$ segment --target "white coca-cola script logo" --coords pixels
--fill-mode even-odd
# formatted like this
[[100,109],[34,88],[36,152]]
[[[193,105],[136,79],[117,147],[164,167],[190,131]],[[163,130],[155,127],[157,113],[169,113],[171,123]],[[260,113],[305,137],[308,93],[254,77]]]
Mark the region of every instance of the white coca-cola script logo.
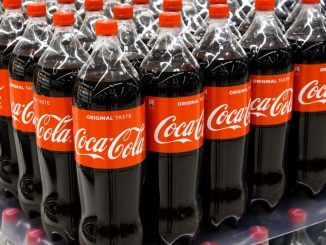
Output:
[[71,125],[72,121],[72,116],[68,115],[62,118],[55,115],[45,114],[44,113],[37,121],[36,127],[36,131],[37,137],[44,140],[45,141],[50,141],[54,143],[67,143],[71,138],[72,131],[71,126],[67,127],[67,125]]
[[[186,122],[177,123],[177,116],[171,116],[167,117],[160,122],[156,128],[154,133],[154,137],[155,141],[159,144],[168,144],[174,142],[179,142],[184,143],[193,141],[198,141],[203,135],[203,131],[204,125],[203,121],[204,117],[204,113],[203,110],[199,118]],[[169,141],[165,140],[170,137],[173,137],[174,139]]]
[[35,124],[33,106],[33,101],[31,101],[26,105],[19,103],[15,103],[14,100],[11,104],[12,119],[20,123],[27,125],[31,123]]
[[[214,109],[208,117],[207,120],[207,128],[211,131],[220,131],[230,129],[234,130],[239,129],[243,127],[245,128],[249,125],[250,119],[250,101],[247,106],[237,109],[230,110],[228,104],[223,104]],[[220,128],[221,125],[227,125],[224,127]]]
[[114,138],[110,138],[102,137],[104,138],[88,137],[86,128],[81,128],[76,132],[75,137],[75,150],[76,154],[81,155],[89,156],[95,159],[100,159],[105,160],[103,152],[105,152],[108,159],[114,160],[118,158],[126,159],[128,157],[133,157],[139,155],[144,151],[145,129],[145,124],[143,124],[139,127],[128,128],[121,132]]
[[256,98],[252,100],[250,105],[251,115],[253,115],[257,117],[266,117],[270,116],[272,117],[283,116],[291,112],[292,110],[292,103],[293,89],[289,88],[280,93],[278,97],[270,98]]
[[304,86],[300,92],[298,98],[300,104],[306,105],[310,104],[319,103],[325,104],[326,102],[326,85],[319,86],[319,82],[318,80],[314,80]]

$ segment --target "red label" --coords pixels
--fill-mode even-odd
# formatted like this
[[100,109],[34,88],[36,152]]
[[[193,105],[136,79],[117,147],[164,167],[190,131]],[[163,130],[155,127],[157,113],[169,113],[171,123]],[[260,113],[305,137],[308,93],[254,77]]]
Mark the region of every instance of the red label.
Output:
[[204,118],[204,93],[203,93],[192,96],[173,98],[154,97],[146,96],[146,115],[147,137],[147,150],[155,152],[168,153],[177,153],[191,151],[200,148],[203,144]]
[[206,92],[205,111],[205,138],[218,140],[219,139],[229,139],[241,137],[245,135],[249,132],[250,114],[250,105],[251,87],[249,82],[238,86],[218,87],[205,87]]
[[286,122],[291,119],[292,104],[293,90],[293,71],[288,73],[275,75],[251,75],[250,79],[252,86],[251,101],[250,108],[251,112],[251,116],[250,123],[253,125],[270,125],[281,124]]
[[36,122],[36,135],[37,145],[42,148],[52,151],[61,151],[65,152],[74,150],[73,140],[72,123],[72,97],[48,97],[40,95],[33,93],[34,106],[34,110]]
[[129,167],[141,163],[145,158],[146,153],[145,138],[145,104],[132,109],[116,111],[93,111],[85,110],[73,107],[74,136],[75,148],[75,160],[81,165],[92,168],[105,169],[113,169]]
[[10,100],[9,81],[8,69],[0,69],[0,116],[11,117]]
[[25,82],[9,79],[10,87],[10,94],[11,106],[12,120],[13,126],[15,129],[27,132],[35,132],[34,110],[33,109],[33,99],[32,82]]
[[294,67],[295,74],[294,75],[295,82],[294,85],[294,97],[293,110],[301,112],[317,112],[326,111],[326,64],[296,64]]

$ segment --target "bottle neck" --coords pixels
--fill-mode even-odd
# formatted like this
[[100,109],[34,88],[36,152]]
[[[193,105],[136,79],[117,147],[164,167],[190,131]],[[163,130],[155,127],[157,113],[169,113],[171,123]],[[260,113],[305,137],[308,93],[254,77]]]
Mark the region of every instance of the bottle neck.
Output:
[[28,23],[31,24],[45,24],[47,23],[46,18],[45,16],[40,16],[42,17],[29,17],[28,19]]
[[160,33],[158,34],[163,35],[171,35],[178,36],[180,33],[180,27],[160,27]]
[[76,9],[76,7],[74,3],[63,3],[65,4],[61,4],[59,7],[59,11],[66,10],[70,10],[74,12],[78,11]]
[[5,14],[21,14],[21,9],[19,8],[17,9],[5,9]]
[[85,15],[85,19],[87,19],[91,18],[95,16],[103,15],[102,11],[86,11]]
[[70,31],[73,35],[74,31],[74,27],[72,26],[55,26],[55,32],[54,34],[56,35],[60,33],[70,33]]
[[135,4],[134,7],[136,9],[149,9],[149,4]]

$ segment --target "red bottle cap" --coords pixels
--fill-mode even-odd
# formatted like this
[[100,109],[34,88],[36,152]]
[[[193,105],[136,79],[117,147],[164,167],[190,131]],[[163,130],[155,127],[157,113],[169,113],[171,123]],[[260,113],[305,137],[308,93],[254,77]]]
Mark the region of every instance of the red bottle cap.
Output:
[[74,25],[74,13],[72,12],[55,12],[53,15],[53,25],[56,26],[70,26]]
[[36,245],[40,243],[42,238],[45,236],[45,233],[43,229],[31,229],[27,231],[26,236],[26,241],[27,245]]
[[19,220],[21,213],[20,209],[16,208],[7,208],[2,211],[2,223],[15,223]]
[[228,5],[226,4],[214,4],[209,6],[209,17],[213,19],[224,18],[228,18],[229,16],[229,12],[230,10]]
[[209,0],[210,4],[227,4],[227,0],[210,0],[210,2]]
[[255,9],[258,10],[263,11],[267,11],[274,10],[275,6],[275,0],[256,0],[255,3]]
[[116,19],[132,19],[133,17],[133,6],[132,6],[128,4],[123,4],[121,5],[117,5],[113,7],[113,12],[115,20]]
[[95,31],[97,35],[102,36],[110,36],[117,35],[118,31],[118,25],[116,20],[97,20],[95,24]]
[[268,238],[268,229],[264,226],[252,226],[251,228],[250,226],[249,232],[251,236],[251,239],[256,242],[262,242],[267,240]]
[[177,11],[181,11],[182,9],[182,0],[163,0],[163,10],[166,11],[172,11],[170,12]]
[[16,9],[21,8],[22,4],[22,0],[3,0],[3,8],[8,9]]
[[85,0],[84,5],[85,10],[88,11],[99,11],[103,9],[103,0]]
[[58,3],[61,4],[70,4],[75,3],[75,0],[58,0]]
[[29,17],[36,17],[45,16],[46,14],[46,4],[44,3],[30,3],[32,4],[28,4],[26,8],[26,15]]
[[133,0],[133,4],[149,4],[149,0]]
[[204,242],[199,245],[218,245],[218,243],[209,241],[208,242]]
[[288,210],[288,217],[291,223],[294,224],[304,224],[306,221],[307,214],[306,211],[300,208],[292,208]]
[[181,14],[178,12],[164,12],[159,15],[159,26],[162,27],[180,27],[181,23]]
[[320,2],[320,0],[302,0],[302,3],[305,4],[319,4]]

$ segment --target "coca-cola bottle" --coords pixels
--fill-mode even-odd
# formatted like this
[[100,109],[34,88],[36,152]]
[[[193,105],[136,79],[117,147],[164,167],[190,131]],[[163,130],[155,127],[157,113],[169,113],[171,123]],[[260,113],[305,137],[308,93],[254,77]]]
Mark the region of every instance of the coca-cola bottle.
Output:
[[145,44],[156,34],[158,26],[153,23],[155,23],[154,14],[151,10],[149,6],[149,0],[133,0],[134,8],[134,15],[133,20],[136,26],[136,30],[138,34],[142,40]]
[[291,13],[289,14],[284,23],[284,26],[285,30],[288,30],[293,23],[297,18],[302,8],[302,5],[300,0],[296,6],[295,4],[295,7]]
[[76,241],[77,228],[80,212],[76,178],[76,173],[74,157],[74,150],[72,126],[72,94],[77,74],[80,69],[89,56],[87,52],[82,47],[74,33],[74,14],[71,12],[56,12],[53,17],[53,22],[56,29],[54,35],[50,44],[43,54],[40,59],[34,75],[33,90],[34,111],[36,120],[36,138],[43,190],[41,206],[41,216],[43,225],[45,230],[53,240],[59,235],[68,241]]
[[75,152],[75,158],[77,166],[78,183],[82,208],[81,221],[79,227],[79,238],[80,244],[112,244],[121,245],[125,244],[142,245],[142,229],[140,213],[141,167],[146,155],[145,134],[145,108],[143,94],[139,82],[139,77],[135,69],[121,50],[119,41],[117,37],[118,27],[116,20],[102,20],[96,22],[95,27],[98,38],[92,55],[79,72],[73,98],[73,113]]
[[[179,34],[182,38],[185,44],[190,51],[194,51],[193,50],[198,44],[198,43],[195,37],[189,30],[187,26],[184,22],[182,18],[181,20],[181,25],[180,34]],[[182,0],[163,0],[163,10],[166,12],[181,12],[182,10]],[[152,48],[157,40],[158,34],[155,34],[147,44],[148,46]],[[158,23],[159,22],[157,18],[157,25]]]
[[195,32],[199,29],[197,28],[203,27],[205,30],[207,27],[207,25],[199,12],[194,2],[194,0],[183,0],[182,16],[183,20],[187,27],[190,33],[195,34]]
[[230,29],[228,24],[229,8],[227,4],[219,4],[217,5],[210,5],[209,9],[210,23],[203,39],[193,53],[195,57],[198,61],[203,71],[206,100],[205,101],[205,127],[204,136],[205,140],[204,149],[205,151],[204,162],[201,175],[201,196],[203,203],[204,216],[205,220],[210,226],[215,228],[224,221],[238,221],[242,216],[246,208],[247,196],[244,177],[247,154],[247,141],[250,124],[250,110],[249,106],[250,100],[250,87],[248,65],[248,60],[245,52],[237,42]]
[[141,81],[145,91],[147,147],[147,156],[145,174],[145,183],[143,189],[143,195],[144,227],[148,241],[165,244],[188,244],[196,234],[199,224],[200,216],[197,189],[203,146],[204,114],[204,96],[202,82],[202,73],[197,62],[178,35],[181,22],[181,13],[169,12],[160,14],[160,33],[156,43],[141,65]]
[[93,49],[94,43],[96,40],[96,36],[94,28],[95,22],[100,19],[104,19],[106,17],[104,17],[102,12],[103,8],[103,0],[85,0],[84,7],[86,11],[86,15],[83,23],[80,29],[77,33],[77,37],[80,42],[86,51],[90,54],[91,54]]
[[[229,16],[229,22],[228,22],[230,29],[235,36],[237,40],[239,40],[241,39],[241,35],[238,29],[235,25],[235,24],[231,19]],[[198,39],[198,41],[202,40],[203,36],[205,35],[206,31],[207,28],[205,28],[201,26],[201,27],[198,28],[194,35],[197,41]],[[210,5],[215,4],[227,4],[227,0],[210,0]],[[206,21],[209,22],[209,14]]]
[[141,63],[149,51],[145,43],[141,39],[138,35],[135,29],[135,26],[133,22],[133,6],[126,4],[118,5],[114,6],[113,10],[114,14],[114,18],[118,20],[119,29],[118,36],[119,41],[121,46],[121,48],[125,55],[132,64],[138,72]]
[[36,147],[35,128],[35,124],[33,106],[33,101],[32,84],[34,71],[40,57],[45,50],[52,37],[52,34],[46,21],[46,7],[45,3],[35,3],[27,5],[27,13],[28,19],[27,26],[23,36],[17,44],[11,56],[9,63],[9,81],[12,119],[14,131],[13,131],[18,160],[19,170],[18,187],[18,197],[22,208],[27,216],[32,216],[36,213],[40,213],[40,204],[42,196],[42,186]]
[[244,12],[242,7],[240,5],[238,1],[231,0],[227,0],[228,4],[230,7],[231,12],[230,19],[234,22],[237,27],[239,27],[242,22],[245,18],[247,14],[247,13]]
[[119,4],[120,4],[120,0],[104,0],[104,16],[105,16],[110,19],[111,19],[115,18],[113,16],[113,7]]
[[283,244],[298,245],[315,245],[315,244],[310,238],[304,226],[305,226],[307,219],[307,214],[305,210],[300,208],[292,208],[288,210],[288,219],[292,226],[292,230],[294,230],[295,231],[290,234],[286,235],[284,238]]
[[256,225],[249,228],[250,244],[261,245],[267,245],[270,243],[268,242],[269,236],[269,231],[267,227],[259,225]]
[[269,210],[273,209],[279,202],[285,190],[285,182],[284,163],[288,138],[289,119],[291,119],[293,88],[293,73],[292,54],[290,46],[278,26],[273,13],[274,7],[274,0],[256,0],[255,4],[256,8],[256,13],[252,24],[242,39],[240,43],[247,53],[250,59],[251,101],[250,109],[251,111],[251,124],[249,144],[248,177],[248,182],[250,203],[261,203]]
[[25,20],[21,10],[21,0],[3,0],[3,6],[5,9],[5,14],[0,26],[0,105],[0,185],[7,190],[16,195],[17,187],[17,180],[19,175],[17,157],[13,133],[11,113],[10,99],[9,78],[8,67],[10,56],[14,48],[24,31],[24,24]]
[[294,54],[294,82],[293,117],[290,138],[290,157],[291,167],[289,171],[289,175],[297,185],[302,186],[312,194],[315,195],[321,191],[326,182],[326,129],[325,125],[326,121],[326,95],[324,91],[326,87],[326,55],[324,51],[326,47],[326,29],[318,0],[303,0],[302,10],[296,20],[288,31],[286,36],[291,44]]
[[58,4],[56,0],[48,0],[47,2],[46,0],[47,12],[46,16],[47,22],[50,26],[51,30],[53,30],[54,29],[52,24],[53,20],[53,16],[54,12],[56,12],[58,9]]
[[83,22],[82,16],[79,15],[76,8],[75,1],[76,0],[57,0],[59,5],[58,10],[58,11],[63,12],[70,11],[68,12],[73,12],[74,14],[75,21],[74,26],[76,32],[79,30]]

